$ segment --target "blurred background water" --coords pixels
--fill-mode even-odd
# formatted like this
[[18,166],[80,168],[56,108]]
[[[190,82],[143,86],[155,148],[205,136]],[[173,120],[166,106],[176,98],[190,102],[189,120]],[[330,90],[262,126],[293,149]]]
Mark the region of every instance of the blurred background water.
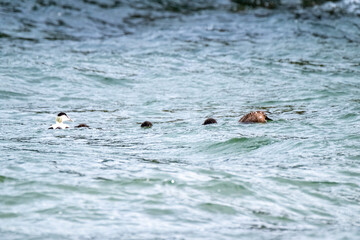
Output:
[[[0,0],[0,239],[324,239],[357,239],[360,234],[360,136],[359,132],[360,90],[360,0],[329,1],[245,1],[240,0],[190,1],[150,0],[146,1],[64,0],[10,1]],[[61,110],[75,120],[71,127],[81,123],[89,124],[92,129],[47,130]],[[267,124],[242,125],[237,122],[241,116],[253,110],[266,110],[274,121]],[[218,119],[218,125],[201,125],[208,116]],[[153,121],[152,129],[140,129],[140,123],[146,120]]]

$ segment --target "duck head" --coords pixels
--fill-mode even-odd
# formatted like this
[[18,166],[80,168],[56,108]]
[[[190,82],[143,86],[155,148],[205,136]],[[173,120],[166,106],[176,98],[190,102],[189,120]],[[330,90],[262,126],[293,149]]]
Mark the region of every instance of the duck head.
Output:
[[73,120],[69,117],[68,117],[66,113],[62,112],[61,112],[57,115],[56,120],[56,122],[59,123],[66,122],[64,121],[69,121],[73,122]]

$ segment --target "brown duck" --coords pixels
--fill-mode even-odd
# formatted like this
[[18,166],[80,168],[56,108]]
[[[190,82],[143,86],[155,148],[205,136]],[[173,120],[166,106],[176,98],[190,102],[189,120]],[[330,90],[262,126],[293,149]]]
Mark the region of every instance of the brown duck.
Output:
[[266,123],[268,121],[272,121],[272,119],[268,118],[265,112],[261,111],[256,111],[247,114],[240,119],[239,122],[244,123]]

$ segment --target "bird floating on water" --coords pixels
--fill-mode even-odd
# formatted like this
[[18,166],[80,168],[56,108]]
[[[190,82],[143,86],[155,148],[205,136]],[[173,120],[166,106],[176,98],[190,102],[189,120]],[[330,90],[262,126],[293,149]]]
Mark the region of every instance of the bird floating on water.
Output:
[[151,128],[152,127],[152,123],[150,121],[146,121],[142,123],[141,126],[143,128]]
[[86,124],[82,124],[84,123],[80,124],[74,127],[77,128],[91,128]]
[[272,121],[272,119],[268,118],[265,112],[261,111],[254,111],[256,112],[251,112],[242,117],[239,121],[239,122],[244,123],[266,123],[268,121]]
[[213,118],[209,118],[205,120],[203,124],[203,125],[214,124],[218,122]]
[[69,128],[69,125],[63,123],[63,122],[68,121],[74,122],[73,121],[73,120],[67,116],[67,114],[63,112],[61,112],[57,115],[56,119],[56,123],[52,125],[51,125],[49,129],[64,129]]

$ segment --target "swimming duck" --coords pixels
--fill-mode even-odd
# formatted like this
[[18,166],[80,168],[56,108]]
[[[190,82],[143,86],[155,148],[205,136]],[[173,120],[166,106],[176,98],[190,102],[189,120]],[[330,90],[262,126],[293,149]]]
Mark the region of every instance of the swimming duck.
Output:
[[51,125],[49,129],[62,129],[69,128],[69,125],[63,123],[63,122],[68,121],[74,122],[73,121],[73,120],[68,117],[66,113],[62,112],[61,112],[57,115],[56,120],[56,124]]
[[209,118],[205,120],[203,124],[203,125],[214,124],[218,122],[213,118]]
[[80,124],[74,127],[77,128],[91,128],[86,124],[82,124],[84,123]]
[[143,128],[151,128],[152,127],[152,123],[150,121],[146,121],[142,123],[141,126]]
[[272,121],[272,119],[268,118],[265,112],[261,111],[254,111],[256,112],[251,112],[242,117],[239,121],[239,122],[244,123],[266,123],[268,121]]

